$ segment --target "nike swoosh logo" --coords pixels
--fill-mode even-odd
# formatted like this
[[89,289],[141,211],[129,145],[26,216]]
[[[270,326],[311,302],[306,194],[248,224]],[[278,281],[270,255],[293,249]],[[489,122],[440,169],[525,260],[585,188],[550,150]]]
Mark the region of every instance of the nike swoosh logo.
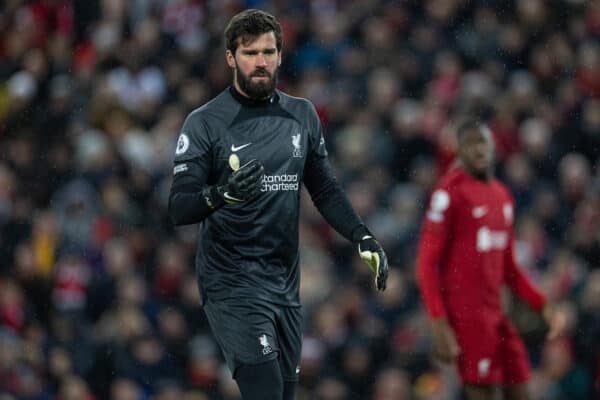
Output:
[[235,152],[244,148],[251,145],[253,143],[246,143],[248,144],[241,145],[236,147],[233,143],[231,146],[231,151],[234,152]]
[[243,200],[230,195],[228,192],[224,192],[223,195],[224,199],[229,202],[232,203],[239,203],[243,202]]

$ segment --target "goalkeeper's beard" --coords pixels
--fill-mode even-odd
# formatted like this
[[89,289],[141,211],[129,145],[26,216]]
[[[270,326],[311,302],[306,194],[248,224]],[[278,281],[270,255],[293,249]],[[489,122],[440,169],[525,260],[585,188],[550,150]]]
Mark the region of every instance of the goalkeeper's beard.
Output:
[[[273,93],[277,84],[279,68],[277,67],[272,74],[265,70],[258,70],[254,71],[249,75],[244,75],[240,70],[240,68],[235,68],[235,78],[241,90],[249,97],[256,100],[261,100],[269,98]],[[267,76],[269,79],[265,81],[252,82],[252,76]]]

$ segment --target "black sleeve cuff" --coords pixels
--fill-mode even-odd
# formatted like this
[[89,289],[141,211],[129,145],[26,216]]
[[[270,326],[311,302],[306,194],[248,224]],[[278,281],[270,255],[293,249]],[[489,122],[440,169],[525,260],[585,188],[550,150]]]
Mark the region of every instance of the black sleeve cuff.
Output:
[[353,243],[358,243],[363,237],[368,236],[373,236],[366,226],[362,224],[358,226],[352,231],[352,239],[351,239]]

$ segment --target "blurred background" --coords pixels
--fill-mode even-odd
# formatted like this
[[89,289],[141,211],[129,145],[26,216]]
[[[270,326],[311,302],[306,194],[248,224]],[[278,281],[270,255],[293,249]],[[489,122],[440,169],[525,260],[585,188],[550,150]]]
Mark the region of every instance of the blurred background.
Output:
[[264,8],[279,17],[285,33],[280,89],[313,101],[321,118],[332,163],[354,206],[385,247],[392,266],[386,292],[375,293],[369,270],[359,261],[355,249],[325,224],[304,191],[301,222],[302,300],[305,307],[305,334],[298,399],[345,400],[461,399],[455,372],[430,360],[428,326],[414,280],[415,244],[431,187],[452,161],[456,150],[452,125],[458,115],[471,111],[489,122],[498,146],[497,172],[517,198],[517,255],[530,276],[570,317],[566,336],[544,343],[545,326],[534,313],[507,295],[506,306],[527,343],[534,371],[531,384],[534,399],[600,399],[600,2],[571,0],[430,0],[422,1],[344,0],[3,0],[0,11],[0,400],[65,400],[231,400],[240,398],[199,306],[194,266],[197,226],[174,229],[165,213],[175,145],[185,115],[227,87],[232,76],[224,60],[223,30],[231,16],[246,7]]

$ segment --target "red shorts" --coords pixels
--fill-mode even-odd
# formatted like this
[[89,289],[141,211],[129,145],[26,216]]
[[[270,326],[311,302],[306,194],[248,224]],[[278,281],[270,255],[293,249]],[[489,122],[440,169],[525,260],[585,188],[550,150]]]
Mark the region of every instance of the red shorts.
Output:
[[509,320],[503,318],[499,321],[492,324],[488,321],[477,321],[461,322],[453,325],[461,351],[458,361],[458,370],[463,383],[486,384],[496,384],[500,385],[524,383],[529,380],[531,370],[527,352],[523,342],[515,328]]

